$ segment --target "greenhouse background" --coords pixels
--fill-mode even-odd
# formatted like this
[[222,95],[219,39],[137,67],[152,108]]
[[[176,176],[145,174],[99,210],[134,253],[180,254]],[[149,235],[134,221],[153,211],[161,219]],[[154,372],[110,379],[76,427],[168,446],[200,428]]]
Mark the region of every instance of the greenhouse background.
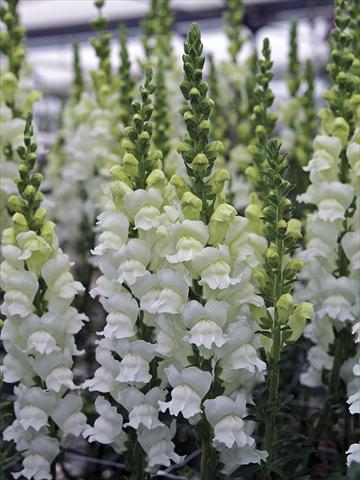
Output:
[[2,239],[0,297],[0,479],[249,480],[360,480],[360,0],[0,0],[0,218]]

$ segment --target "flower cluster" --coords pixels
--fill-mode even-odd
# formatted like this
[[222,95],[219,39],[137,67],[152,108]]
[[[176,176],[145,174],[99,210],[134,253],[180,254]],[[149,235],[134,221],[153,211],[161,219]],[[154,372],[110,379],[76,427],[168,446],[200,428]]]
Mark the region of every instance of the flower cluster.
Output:
[[[346,2],[337,1],[336,28],[333,33],[332,62],[328,65],[333,87],[324,95],[329,107],[321,110],[322,132],[314,139],[314,155],[304,170],[309,172],[310,185],[305,193],[299,197],[300,201],[314,205],[314,210],[307,215],[306,232],[306,249],[300,254],[305,263],[303,278],[307,286],[298,294],[314,303],[315,317],[305,334],[314,342],[308,353],[309,370],[301,375],[301,382],[311,388],[325,384],[329,389],[322,416],[322,421],[325,425],[331,415],[333,396],[337,391],[340,408],[345,408],[346,393],[341,380],[346,384],[350,399],[352,414],[357,409],[356,400],[353,396],[359,389],[359,381],[357,374],[358,348],[354,341],[359,321],[359,304],[358,297],[359,287],[359,206],[360,180],[359,159],[360,147],[358,102],[359,94],[359,83],[356,75],[357,61],[353,53],[351,31],[347,28],[350,20],[345,11]],[[350,374],[354,367],[355,377]]]
[[[237,216],[234,208],[224,202],[221,193],[228,176],[222,171],[211,173],[219,146],[218,142],[207,143],[210,125],[208,120],[213,102],[206,97],[207,85],[201,78],[203,62],[200,32],[197,25],[192,25],[185,43],[183,94],[188,103],[180,109],[188,130],[180,149],[192,184],[175,175],[169,183],[159,168],[161,164],[161,152],[150,151],[152,105],[149,97],[154,88],[148,70],[145,85],[141,88],[142,104],[133,101],[133,123],[124,130],[127,136],[122,164],[111,169],[116,180],[107,187],[109,198],[106,209],[99,217],[101,232],[95,254],[100,255],[100,268],[103,273],[92,293],[98,295],[108,315],[97,348],[97,359],[101,366],[85,385],[88,389],[110,394],[115,404],[123,406],[122,414],[116,412],[109,403],[104,404],[94,425],[83,433],[92,440],[102,441],[123,449],[136,431],[137,442],[146,453],[148,468],[180,461],[172,441],[176,424],[165,422],[166,414],[177,417],[181,415],[197,428],[204,445],[203,455],[217,458],[212,449],[217,449],[226,472],[234,471],[238,465],[264,460],[266,453],[256,450],[250,423],[243,420],[246,415],[246,401],[251,401],[251,388],[255,383],[263,380],[265,365],[258,355],[259,342],[255,334],[256,326],[249,314],[248,305],[263,306],[262,300],[251,283],[251,275],[265,249],[265,239],[247,232],[247,219]],[[113,411],[113,433],[104,438],[103,426]],[[152,434],[159,438],[159,445],[155,449]]]
[[81,284],[74,281],[69,269],[69,259],[58,246],[53,223],[45,220],[46,211],[41,206],[43,197],[39,190],[42,174],[33,172],[36,156],[36,145],[32,140],[31,117],[25,125],[24,146],[18,147],[17,152],[21,160],[19,168],[20,177],[16,179],[19,194],[10,196],[8,205],[13,212],[12,227],[4,229],[2,243],[1,286],[5,292],[1,311],[5,318],[1,336],[6,353],[1,371],[5,382],[19,384],[15,389],[15,420],[4,432],[4,440],[14,440],[18,451],[24,452],[23,470],[13,476],[39,480],[54,478],[50,472],[52,462],[60,451],[60,446],[68,442],[70,438],[80,435],[86,424],[86,418],[82,411],[82,399],[76,394],[70,392],[76,389],[72,371],[73,357],[82,353],[76,348],[74,334],[78,333],[87,318],[71,306],[74,296],[83,289]]
[[39,92],[31,89],[31,80],[29,76],[29,68],[24,61],[26,53],[23,44],[24,28],[20,25],[16,7],[17,1],[8,1],[7,4],[0,4],[0,24],[2,28],[0,46],[0,52],[2,56],[2,63],[0,75],[1,94],[0,99],[0,168],[1,172],[0,189],[0,221],[2,229],[11,224],[11,219],[6,207],[8,197],[16,192],[16,186],[14,182],[17,175],[20,159],[17,153],[17,147],[23,145],[23,138],[25,123],[23,112],[31,111],[33,103],[39,99]]

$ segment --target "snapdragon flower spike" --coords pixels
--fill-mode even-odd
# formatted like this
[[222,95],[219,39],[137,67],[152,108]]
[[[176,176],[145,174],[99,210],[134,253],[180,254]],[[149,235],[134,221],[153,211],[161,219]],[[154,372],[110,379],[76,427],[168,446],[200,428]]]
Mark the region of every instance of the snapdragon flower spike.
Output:
[[[314,143],[314,154],[306,169],[310,174],[310,185],[305,193],[299,197],[300,201],[312,204],[315,208],[307,217],[306,248],[301,255],[305,262],[303,274],[306,286],[302,293],[303,298],[314,303],[316,316],[306,335],[315,343],[308,355],[309,369],[301,377],[302,383],[309,386],[317,386],[325,384],[328,388],[327,395],[319,422],[316,438],[332,432],[332,415],[335,392],[339,408],[346,408],[346,385],[348,396],[352,396],[352,386],[357,377],[344,375],[345,366],[354,361],[358,355],[352,331],[355,320],[358,316],[358,306],[357,293],[360,287],[358,273],[358,249],[353,242],[359,230],[358,214],[359,210],[359,193],[360,189],[358,163],[360,140],[358,126],[358,112],[359,84],[357,76],[358,60],[355,56],[354,32],[350,27],[350,18],[347,13],[348,2],[341,0],[337,0],[336,5],[335,27],[332,33],[332,43],[331,58],[328,68],[331,80],[331,88],[323,95],[329,106],[318,113],[321,119],[323,134],[316,137]],[[322,250],[322,244],[327,231],[328,236],[326,249]],[[324,370],[330,370],[329,375],[323,376]]]
[[119,29],[120,62],[118,73],[119,79],[119,100],[121,108],[120,119],[124,125],[128,125],[130,123],[132,114],[131,103],[133,99],[134,87],[134,81],[131,75],[131,64],[126,42],[127,41],[125,25],[121,25]]
[[[267,239],[268,245],[265,255],[266,259],[265,267],[265,280],[262,284],[262,294],[264,298],[266,309],[252,308],[253,315],[263,330],[261,332],[264,336],[263,344],[265,348],[268,363],[267,386],[268,390],[267,407],[271,409],[278,408],[279,363],[284,345],[296,342],[305,326],[306,320],[312,317],[312,306],[305,302],[296,307],[294,299],[291,294],[298,270],[302,267],[302,263],[289,258],[294,252],[301,237],[301,223],[291,218],[291,202],[287,197],[292,186],[284,177],[288,167],[286,156],[280,153],[281,144],[276,140],[270,140],[266,143],[263,153],[264,160],[260,168],[261,180],[259,187],[263,189],[264,206],[262,210],[264,225],[264,233]],[[270,412],[266,415],[264,447],[268,454],[265,472],[268,465],[270,469],[274,456],[274,440],[277,434],[276,415]]]
[[257,66],[256,85],[254,93],[256,100],[256,104],[253,109],[252,116],[252,120],[255,133],[255,137],[253,143],[249,145],[248,150],[254,161],[254,164],[248,167],[245,171],[253,186],[258,197],[263,201],[263,193],[259,185],[259,174],[258,170],[263,160],[262,151],[266,143],[266,139],[270,137],[276,123],[277,117],[273,112],[268,112],[274,101],[274,94],[269,85],[273,76],[271,70],[273,63],[271,59],[271,53],[269,39],[265,38],[263,42],[262,53],[262,58],[258,59]]
[[[169,429],[159,418],[159,401],[165,401],[167,380],[162,370],[170,363],[167,357],[170,351],[181,351],[174,340],[173,319],[180,315],[181,309],[188,299],[189,283],[188,275],[182,270],[170,268],[165,255],[170,252],[168,236],[181,214],[171,202],[176,198],[173,186],[168,183],[164,173],[157,167],[161,167],[162,151],[151,150],[152,128],[151,117],[153,109],[150,97],[156,88],[152,83],[152,70],[147,68],[144,86],[140,88],[141,102],[133,101],[131,125],[126,127],[123,142],[125,152],[120,165],[116,165],[111,171],[114,179],[106,188],[107,202],[105,210],[97,217],[100,229],[99,242],[93,252],[99,259],[99,266],[102,274],[91,294],[100,296],[100,301],[107,313],[106,324],[97,343],[96,358],[100,365],[93,378],[86,381],[83,386],[91,391],[111,394],[111,404],[118,426],[111,438],[104,438],[101,426],[108,421],[108,408],[105,412],[98,410],[99,416],[94,425],[84,433],[86,437],[113,445],[115,449],[124,451],[126,468],[134,475],[144,475],[145,468],[155,471],[156,466],[182,460],[174,451],[175,424]],[[189,346],[176,356],[181,365],[191,351]],[[159,440],[156,447],[148,441],[153,436]],[[122,408],[122,415],[116,410],[119,404]],[[152,343],[155,339],[159,340],[157,344]],[[180,340],[183,345],[181,329]],[[203,238],[202,229],[199,237]]]
[[37,146],[33,141],[32,123],[28,117],[24,135],[24,147],[19,147],[18,153],[22,161],[19,167],[20,176],[17,181],[19,195],[9,197],[9,207],[14,211],[12,227],[3,231],[2,252],[4,259],[1,265],[1,285],[5,293],[1,311],[6,317],[1,333],[1,337],[6,353],[1,371],[5,382],[19,384],[15,389],[15,420],[4,432],[4,440],[14,440],[19,452],[24,452],[23,470],[13,475],[15,479],[22,475],[28,479],[52,479],[50,469],[60,450],[61,444],[80,434],[86,426],[86,417],[81,411],[83,402],[76,394],[67,392],[76,389],[73,376],[73,357],[82,353],[76,347],[74,336],[81,329],[86,316],[77,312],[71,305],[75,295],[83,290],[82,284],[74,281],[70,271],[69,259],[58,246],[53,223],[45,220],[46,210],[40,206],[44,198],[39,190],[42,178],[41,173],[34,173]]
[[288,66],[288,75],[286,80],[290,93],[292,97],[296,97],[299,89],[301,80],[300,75],[300,63],[298,57],[297,31],[298,22],[294,20],[291,22],[290,35],[289,63]]
[[224,14],[224,19],[226,22],[225,32],[228,37],[229,41],[229,45],[228,50],[233,63],[235,64],[237,61],[238,54],[241,49],[247,38],[243,31],[242,22],[243,24],[244,11],[243,0],[229,0],[227,5],[227,9]]
[[125,137],[123,141],[123,146],[125,150],[125,154],[122,159],[122,165],[114,172],[120,180],[122,173],[124,181],[132,188],[146,190],[146,179],[155,168],[162,166],[161,160],[163,156],[161,150],[150,150],[150,146],[153,129],[151,119],[153,111],[153,106],[150,96],[155,90],[155,86],[152,82],[152,69],[148,68],[145,73],[145,82],[144,86],[140,87],[141,104],[137,101],[133,101],[131,106],[133,113],[131,125],[125,128]]
[[149,7],[149,11],[141,23],[144,33],[142,41],[146,58],[146,67],[156,63],[157,59],[154,59],[155,54],[157,58],[168,58],[167,67],[171,65],[172,59],[171,39],[172,35],[171,29],[173,21],[169,0],[151,0]]
[[184,46],[183,65],[185,78],[181,83],[180,88],[187,103],[179,109],[183,117],[187,131],[183,142],[178,146],[178,151],[183,157],[187,173],[190,178],[193,194],[202,200],[201,218],[207,223],[213,213],[216,196],[208,179],[212,172],[214,163],[223,146],[220,141],[213,141],[209,143],[208,138],[210,133],[211,125],[209,120],[214,102],[207,97],[208,85],[202,80],[204,63],[205,59],[202,55],[203,47],[201,40],[200,30],[197,24],[193,24],[188,33]]
[[156,89],[154,97],[154,112],[153,119],[154,123],[153,142],[156,148],[162,151],[164,167],[166,169],[165,161],[171,149],[171,144],[172,130],[169,115],[169,106],[167,88],[165,82],[165,65],[161,56],[156,67],[156,76],[155,80],[156,84]]
[[74,71],[73,88],[71,93],[71,97],[74,104],[78,103],[84,90],[84,82],[82,70],[80,61],[79,50],[79,43],[75,40],[72,45],[73,49],[73,73]]
[[111,83],[112,77],[110,56],[111,50],[110,42],[111,40],[111,34],[105,30],[107,25],[107,18],[102,15],[102,9],[106,0],[95,0],[94,4],[98,11],[98,17],[92,21],[92,26],[95,30],[97,34],[96,38],[91,40],[91,44],[94,49],[99,62],[99,70],[92,72],[92,78],[96,95],[99,102],[102,103],[104,94],[104,90],[108,88],[108,85]]
[[19,20],[17,0],[9,0],[0,4],[0,21],[1,33],[0,52],[2,56],[2,63],[0,75],[1,93],[0,106],[1,110],[0,123],[1,136],[0,141],[0,169],[1,173],[0,188],[1,205],[0,210],[0,223],[3,229],[11,225],[11,217],[7,208],[7,199],[17,191],[14,181],[18,173],[18,165],[21,161],[16,149],[23,144],[23,139],[25,124],[24,112],[31,111],[33,103],[39,99],[40,93],[34,90],[29,90],[29,81],[27,75],[25,60],[24,35],[25,31]]

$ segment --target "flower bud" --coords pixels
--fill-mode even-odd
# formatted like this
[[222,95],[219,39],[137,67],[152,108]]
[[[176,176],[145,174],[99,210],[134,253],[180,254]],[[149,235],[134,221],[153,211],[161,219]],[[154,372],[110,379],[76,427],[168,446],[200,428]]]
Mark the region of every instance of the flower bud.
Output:
[[41,231],[41,235],[49,245],[52,245],[54,239],[55,225],[53,222],[49,221],[48,221],[42,226]]
[[[4,244],[15,245],[16,243],[16,238],[17,232],[16,234],[15,228],[5,228],[2,234],[2,243]],[[22,230],[24,231],[28,230],[26,229],[27,230]]]
[[217,194],[221,193],[224,187],[226,181],[229,181],[231,178],[230,174],[227,169],[222,169],[217,171],[216,171],[211,180],[213,191],[213,192]]
[[266,283],[266,275],[262,267],[256,267],[253,271],[253,277],[259,284],[259,285],[262,289],[265,287]]
[[46,209],[41,207],[37,209],[35,213],[34,218],[35,218],[40,221],[39,222],[43,223],[44,219],[45,221],[46,213]]
[[30,200],[34,198],[34,197],[37,192],[34,186],[32,185],[27,185],[25,189],[23,194],[26,200]]
[[293,313],[295,306],[294,298],[288,293],[280,296],[276,303],[277,318],[278,322],[282,325],[286,324],[288,320],[290,315]]
[[278,221],[277,226],[277,230],[279,235],[282,236],[284,235],[287,229],[287,222],[284,220],[282,219]]
[[2,76],[1,81],[1,85],[5,100],[6,101],[11,103],[14,101],[14,97],[17,87],[17,80],[15,75],[11,72],[7,72]]
[[181,202],[181,207],[185,217],[191,220],[198,220],[202,209],[202,200],[190,192],[185,192],[182,197]]
[[232,206],[226,203],[221,203],[216,209],[212,215],[209,224],[209,243],[215,246],[223,241],[229,226],[234,217],[237,215],[236,209]]
[[25,216],[22,214],[17,212],[12,216],[12,220],[14,225],[14,228],[16,235],[19,233],[23,232],[28,231],[28,225]]
[[334,120],[334,116],[330,110],[324,108],[319,111],[319,115],[321,119],[322,126],[324,129],[326,133],[330,135],[332,132],[332,128]]
[[332,135],[333,135],[339,138],[341,142],[343,147],[347,144],[348,139],[350,130],[350,128],[348,124],[345,119],[341,117],[337,117],[334,121],[332,127]]
[[287,229],[286,232],[289,233],[296,232],[301,234],[301,229],[302,225],[300,221],[296,219],[290,219],[287,225]]
[[131,177],[135,177],[138,175],[139,167],[139,163],[135,156],[133,154],[129,153],[125,153],[122,160],[123,167],[125,172],[127,176]]
[[170,184],[174,186],[178,197],[180,199],[182,198],[187,188],[187,186],[185,181],[182,176],[177,175],[173,175],[170,180]]
[[43,175],[40,173],[34,173],[31,177],[31,184],[33,185],[35,189],[38,189],[40,186],[43,179]]
[[[262,327],[271,328],[271,324],[268,326],[266,321],[269,320],[267,314],[266,308],[264,307],[259,307],[252,304],[250,304],[249,307],[250,312],[252,316],[258,325]],[[263,324],[265,323],[266,325]]]
[[272,268],[276,266],[278,266],[277,265],[279,261],[279,256],[277,251],[275,247],[274,246],[270,246],[265,252],[266,258],[269,264]]
[[252,166],[250,166],[245,169],[245,174],[250,180],[253,184],[256,184],[259,180],[259,174],[258,169]]
[[295,309],[288,321],[288,325],[291,329],[292,333],[290,337],[286,341],[286,343],[293,343],[297,341],[303,332],[306,325],[306,321],[312,319],[313,315],[313,305],[307,302],[301,302]]
[[297,259],[291,259],[287,264],[284,269],[283,273],[284,277],[286,280],[290,280],[294,278],[299,271],[303,268],[304,264],[301,260]]
[[166,182],[166,178],[164,173],[161,169],[156,169],[151,172],[146,181],[148,187],[151,188],[155,188],[160,189],[164,188]]
[[189,93],[190,100],[198,100],[201,96],[200,92],[196,87],[192,87]]
[[16,212],[23,212],[25,211],[27,206],[24,200],[20,197],[16,195],[11,195],[8,200],[8,204],[10,208],[14,210]]
[[209,161],[207,157],[202,153],[198,153],[193,160],[192,165],[192,169],[194,173],[198,176],[205,176],[206,174],[207,169],[209,165]]

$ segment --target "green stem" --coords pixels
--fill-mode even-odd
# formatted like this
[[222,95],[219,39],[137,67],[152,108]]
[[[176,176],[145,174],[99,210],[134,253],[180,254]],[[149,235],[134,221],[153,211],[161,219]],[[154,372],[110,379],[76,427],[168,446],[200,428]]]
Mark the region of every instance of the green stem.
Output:
[[205,418],[204,418],[202,422],[202,448],[201,467],[200,480],[216,480],[216,470],[217,463],[216,454],[212,446],[212,435],[211,428]]

